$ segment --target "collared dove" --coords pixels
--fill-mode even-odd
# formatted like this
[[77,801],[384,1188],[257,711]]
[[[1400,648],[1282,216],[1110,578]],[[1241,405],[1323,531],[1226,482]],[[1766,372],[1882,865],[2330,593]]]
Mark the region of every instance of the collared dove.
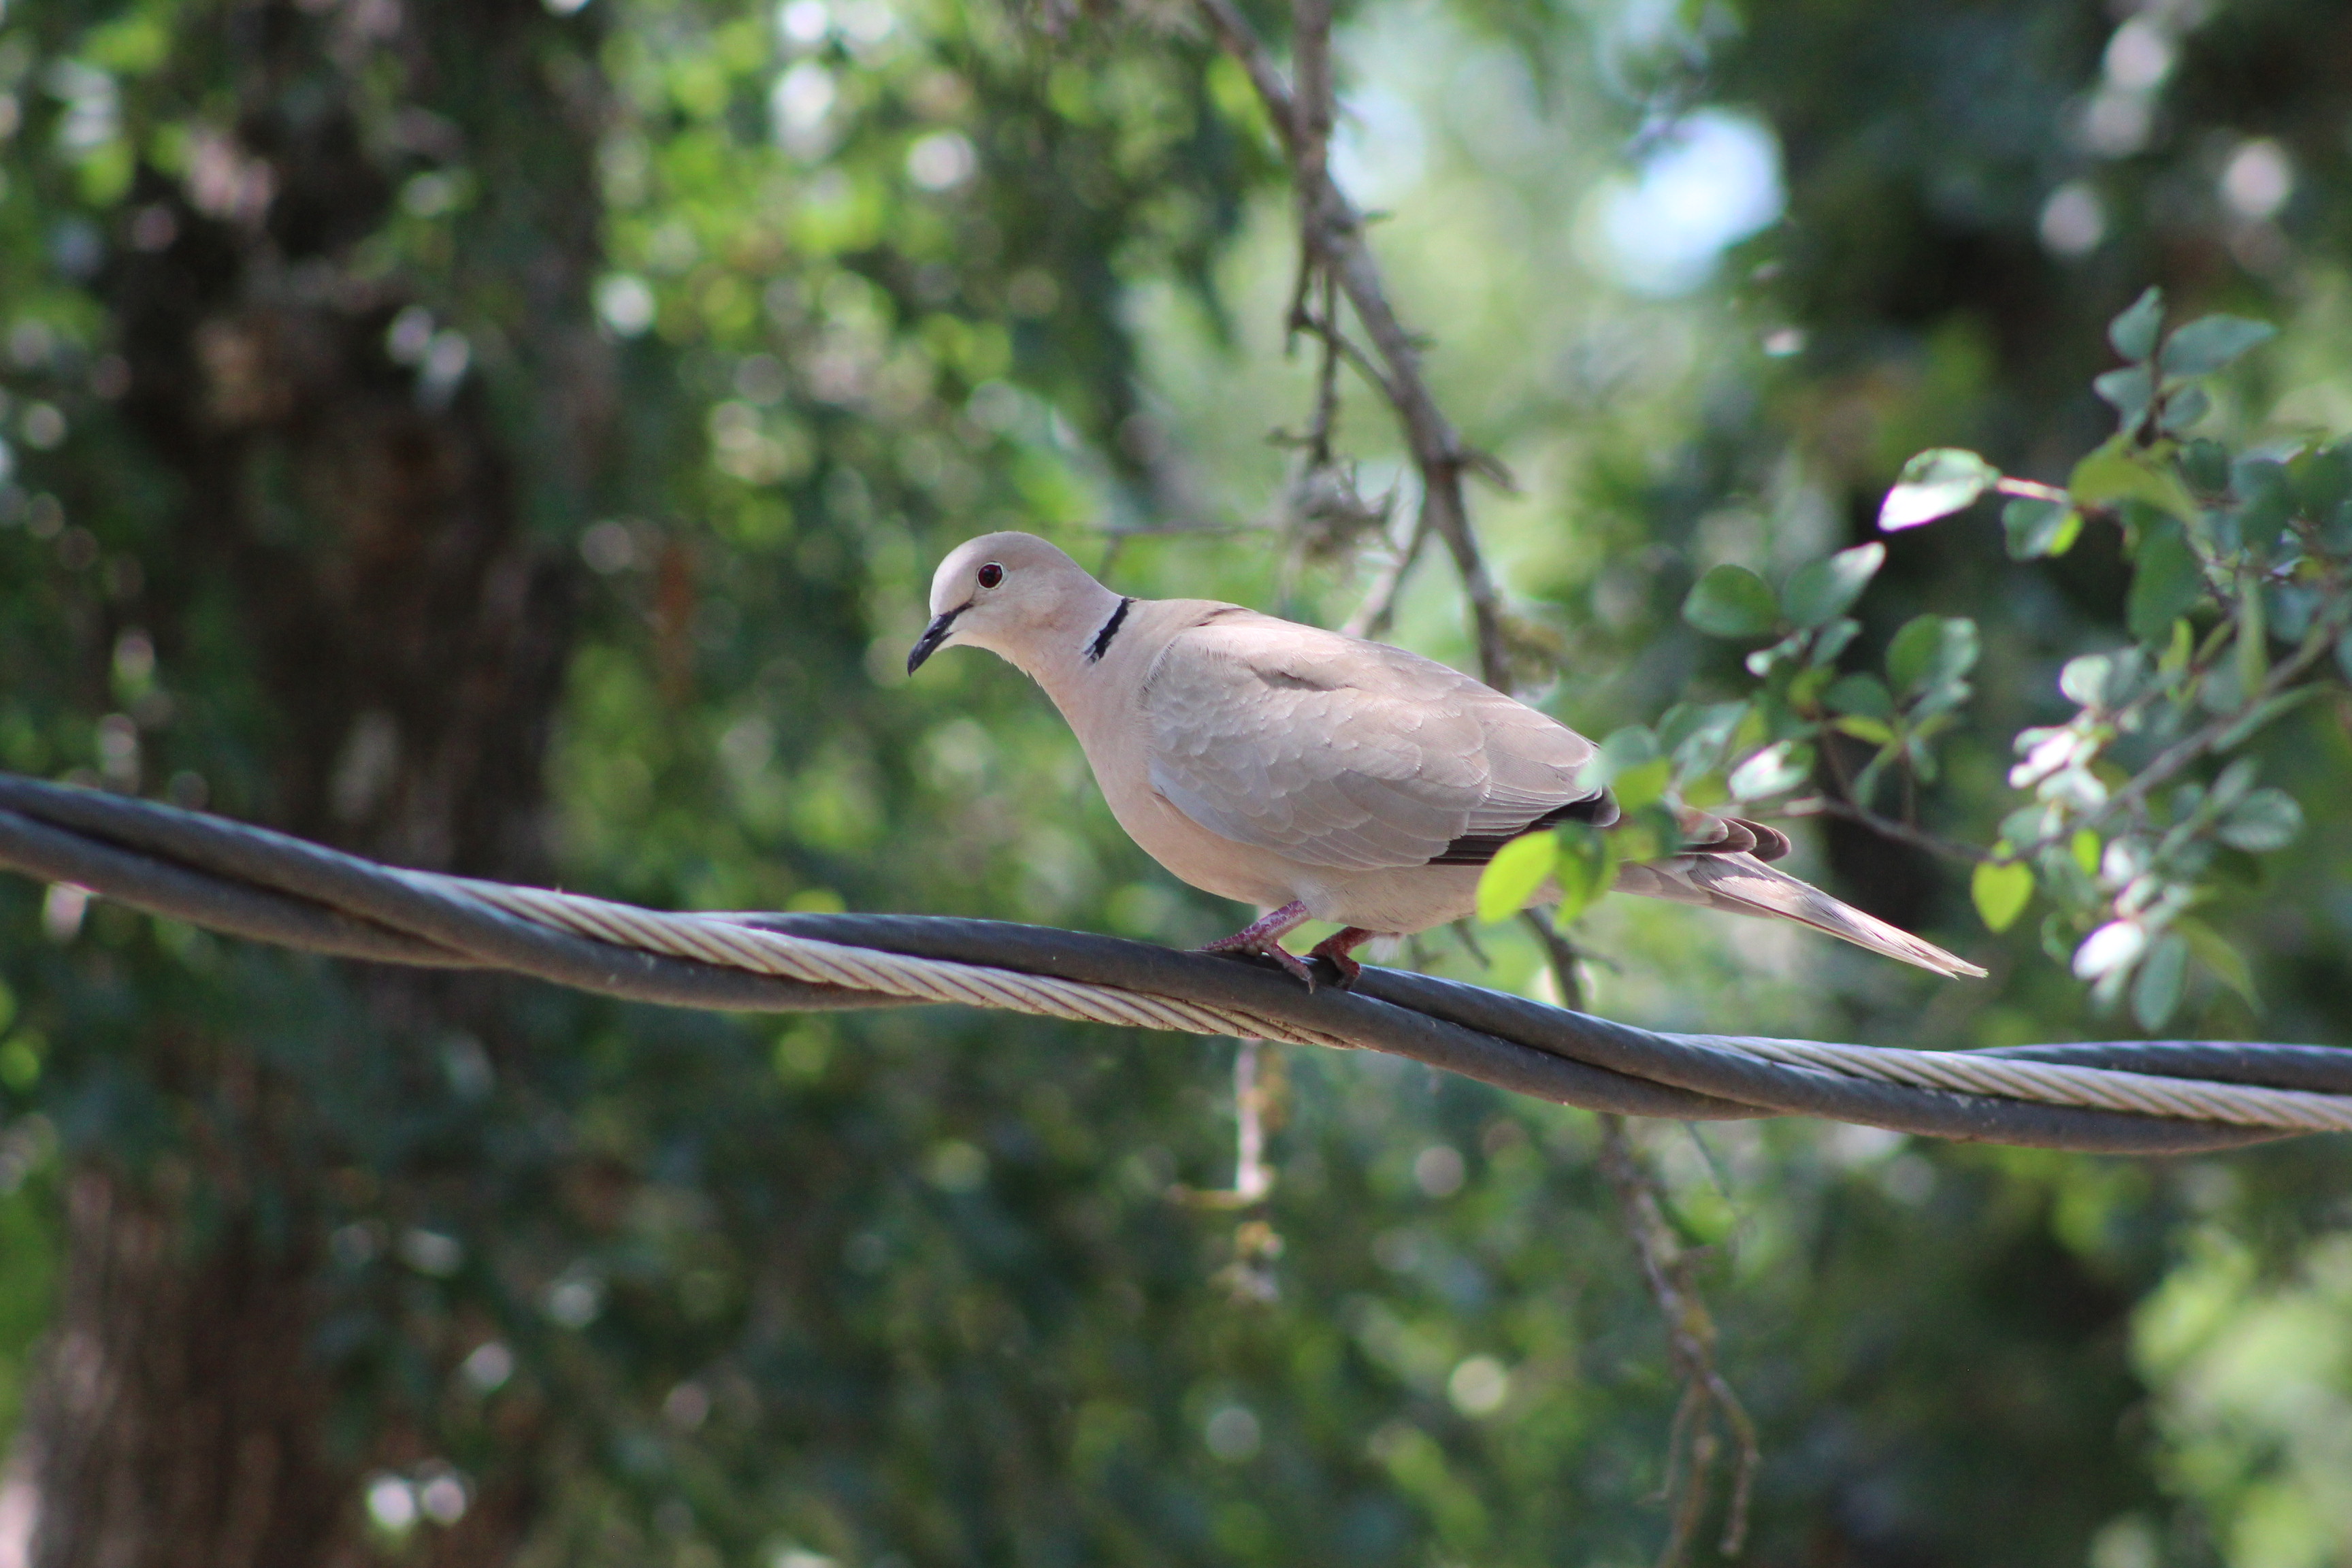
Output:
[[[1482,869],[1511,838],[1567,821],[1609,826],[1618,813],[1611,795],[1580,780],[1596,747],[1568,727],[1445,666],[1392,647],[1291,623],[1215,600],[1135,600],[1103,586],[1060,549],[1024,532],[992,532],[960,545],[937,569],[929,602],[933,617],[907,660],[910,675],[943,646],[966,643],[995,652],[1036,680],[1071,725],[1117,819],[1141,847],[1182,881],[1273,911],[1207,950],[1261,953],[1312,984],[1311,970],[1278,940],[1310,919],[1344,927],[1311,951],[1352,979],[1351,949],[1376,936],[1417,932],[1471,914]],[[1766,864],[1789,851],[1787,837],[1764,824],[1692,814],[1680,853],[1619,869],[1615,890],[1795,921],[1948,977],[1985,972]]]

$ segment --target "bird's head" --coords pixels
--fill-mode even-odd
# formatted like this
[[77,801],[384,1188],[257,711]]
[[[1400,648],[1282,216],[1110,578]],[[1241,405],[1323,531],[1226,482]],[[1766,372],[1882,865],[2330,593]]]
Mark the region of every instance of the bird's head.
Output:
[[910,675],[942,646],[965,643],[992,650],[1024,669],[1034,669],[1037,655],[1060,637],[1069,637],[1076,647],[1102,618],[1102,605],[1117,599],[1067,554],[1042,539],[1018,531],[1002,531],[970,540],[948,555],[935,573],[929,597],[930,623],[908,657]]

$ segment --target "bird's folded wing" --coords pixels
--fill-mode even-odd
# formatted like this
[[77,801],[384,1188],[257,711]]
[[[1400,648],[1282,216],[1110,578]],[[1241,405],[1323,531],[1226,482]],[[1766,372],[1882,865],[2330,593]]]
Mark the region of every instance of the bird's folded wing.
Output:
[[1442,859],[1464,839],[1500,841],[1575,801],[1601,798],[1578,780],[1594,748],[1575,732],[1452,669],[1407,652],[1227,608],[1175,637],[1154,663],[1142,691],[1154,790],[1193,821],[1219,836],[1308,865],[1348,869],[1403,868]]

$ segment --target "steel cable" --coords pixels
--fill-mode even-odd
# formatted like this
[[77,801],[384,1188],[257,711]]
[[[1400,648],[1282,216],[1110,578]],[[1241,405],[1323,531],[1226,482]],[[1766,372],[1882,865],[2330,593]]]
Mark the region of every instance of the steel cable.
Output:
[[1756,1037],[1658,1034],[1454,981],[1369,967],[1353,987],[1307,990],[1272,966],[1086,933],[985,921],[889,915],[676,914],[567,893],[389,867],[267,829],[104,792],[0,775],[0,867],[225,933],[350,959],[429,967],[502,970],[628,1000],[727,1010],[798,1011],[947,1003],[1126,1026],[1380,1050],[1557,1102],[1631,1114],[1715,1121],[1801,1113],[1943,1138],[2117,1152],[2181,1152],[2232,1147],[2305,1132],[2352,1131],[2352,1049],[2222,1042],[2107,1042],[1944,1053]]

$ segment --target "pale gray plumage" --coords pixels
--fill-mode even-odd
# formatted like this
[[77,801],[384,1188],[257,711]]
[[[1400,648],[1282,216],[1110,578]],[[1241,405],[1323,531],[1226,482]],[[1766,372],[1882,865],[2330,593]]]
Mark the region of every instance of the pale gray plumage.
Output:
[[[1311,917],[1350,928],[1316,951],[1349,971],[1347,950],[1370,934],[1412,932],[1469,914],[1484,862],[1508,838],[1564,816],[1609,823],[1614,804],[1581,781],[1596,748],[1577,732],[1455,670],[1403,650],[1286,622],[1218,602],[1123,600],[1058,550],[1025,533],[994,533],[966,542],[942,563],[932,585],[933,623],[908,659],[910,672],[940,647],[964,641],[995,651],[1036,679],[1070,722],[1117,817],[1139,845],[1184,881],[1277,911],[1231,942],[1299,966],[1274,944],[1282,931]],[[1693,815],[1683,854],[1622,870],[1618,890],[1798,921],[1942,974],[1981,974],[1977,968],[1763,863],[1788,849],[1786,837],[1763,825]]]

